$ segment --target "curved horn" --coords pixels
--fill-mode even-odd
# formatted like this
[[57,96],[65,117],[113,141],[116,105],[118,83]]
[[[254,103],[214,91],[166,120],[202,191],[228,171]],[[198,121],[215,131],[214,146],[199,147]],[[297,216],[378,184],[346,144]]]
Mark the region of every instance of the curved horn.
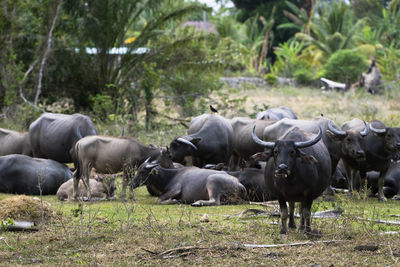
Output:
[[294,145],[297,148],[303,148],[311,146],[315,144],[321,139],[322,135],[322,131],[320,127],[319,126],[319,131],[317,136],[314,139],[306,141],[300,142],[295,142]]
[[256,125],[254,125],[252,132],[252,138],[254,142],[262,146],[269,148],[274,148],[275,144],[275,142],[266,142],[258,138],[256,134],[255,135],[255,131]]
[[366,122],[364,121],[363,120],[365,127],[365,128],[361,133],[360,131],[360,135],[364,137],[364,136],[368,135],[369,131],[369,127],[370,128]]
[[383,134],[386,133],[386,128],[382,129],[378,129],[373,127],[371,123],[369,123],[369,128],[370,128],[372,132],[379,134]]
[[198,150],[198,148],[192,143],[188,140],[185,139],[181,137],[177,138],[177,140],[178,142],[186,144],[192,147],[196,150]]
[[161,164],[157,163],[151,162],[153,163],[148,163],[145,165],[145,169],[151,169]]
[[149,157],[142,163],[146,163],[149,162],[149,161],[151,157]]
[[334,135],[342,137],[346,137],[347,135],[347,133],[345,131],[339,130],[333,127],[333,123],[330,119],[329,121],[328,124],[328,130],[331,131]]

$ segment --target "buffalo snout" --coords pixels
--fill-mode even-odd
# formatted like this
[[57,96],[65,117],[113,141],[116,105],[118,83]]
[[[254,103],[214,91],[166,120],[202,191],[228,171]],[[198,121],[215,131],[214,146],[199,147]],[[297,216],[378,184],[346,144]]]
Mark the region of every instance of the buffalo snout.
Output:
[[288,175],[290,175],[290,171],[288,166],[287,165],[282,163],[278,165],[275,171],[275,176],[278,178],[287,178]]
[[355,152],[356,156],[356,160],[359,161],[365,160],[366,156],[364,151],[363,150],[359,150]]

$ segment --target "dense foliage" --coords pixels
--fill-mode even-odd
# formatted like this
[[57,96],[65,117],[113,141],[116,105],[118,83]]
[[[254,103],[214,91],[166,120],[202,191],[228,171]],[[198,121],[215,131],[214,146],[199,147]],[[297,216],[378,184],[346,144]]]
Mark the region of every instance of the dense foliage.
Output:
[[[147,128],[159,114],[158,107],[177,106],[172,117],[192,115],[205,110],[208,95],[222,86],[218,78],[223,75],[259,75],[263,77],[270,72],[269,82],[274,83],[274,77],[294,78],[298,83],[306,85],[324,75],[339,82],[355,83],[360,72],[366,72],[365,62],[375,59],[385,81],[398,81],[400,77],[400,27],[400,0],[378,0],[330,1],[292,0],[233,0],[234,8],[212,11],[194,1],[118,0],[40,0],[36,1],[20,0],[2,0],[0,12],[0,101],[4,116],[13,117],[21,110],[27,110],[27,122],[34,112],[48,111],[70,113],[80,111],[90,112],[101,120],[120,122],[128,121],[135,124],[144,113]],[[182,28],[182,22],[194,20],[201,26]],[[341,51],[351,49],[353,53],[362,56],[364,60],[354,60],[353,55]],[[345,54],[344,65],[338,65],[337,52]],[[204,19],[213,26],[200,25]],[[348,68],[352,69],[357,75],[349,73]]]

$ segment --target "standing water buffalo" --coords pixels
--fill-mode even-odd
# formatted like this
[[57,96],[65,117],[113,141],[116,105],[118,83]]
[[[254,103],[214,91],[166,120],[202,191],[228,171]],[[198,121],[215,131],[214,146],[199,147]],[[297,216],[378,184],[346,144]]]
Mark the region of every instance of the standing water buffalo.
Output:
[[30,143],[29,136],[28,132],[19,132],[0,128],[0,156],[2,156],[12,154],[20,154],[30,156],[32,156],[32,151]]
[[201,169],[197,167],[185,167],[174,169],[169,169],[161,167],[158,163],[150,163],[146,160],[139,168],[136,175],[133,180],[133,189],[144,184],[151,187],[154,192],[157,192],[159,204],[172,204],[180,202],[190,204],[194,206],[199,206],[220,205],[222,198],[228,201],[234,198],[240,198],[245,196],[246,190],[235,177],[229,175],[225,172],[205,169]]
[[329,186],[331,179],[331,162],[329,154],[323,142],[319,142],[322,136],[322,130],[320,129],[317,137],[312,137],[308,134],[299,130],[295,128],[274,142],[269,142],[263,141],[256,136],[253,128],[253,140],[261,145],[265,147],[264,155],[268,158],[267,165],[265,169],[265,178],[267,187],[271,189],[277,197],[280,205],[281,221],[281,227],[280,234],[288,234],[287,224],[288,212],[286,201],[288,201],[290,210],[289,223],[289,228],[295,228],[294,211],[295,202],[300,202],[300,213],[301,217],[299,229],[303,230],[307,233],[311,232],[310,220],[312,203],[314,199],[321,195],[324,190]]
[[50,113],[45,113],[32,123],[29,128],[29,132],[30,140],[34,157],[46,158],[55,160],[62,163],[69,163],[74,161],[74,147],[76,142],[83,137],[89,135],[95,135],[97,134],[93,123],[89,117],[79,114],[70,115]]
[[57,191],[61,184],[72,178],[72,173],[68,167],[62,164],[52,160],[36,158],[32,158],[24,155],[12,154],[14,155],[0,156],[0,192],[5,193],[11,193],[33,195],[43,194],[42,195],[56,194]]
[[[94,135],[85,137],[78,141],[75,146],[76,158],[76,173],[74,176],[74,199],[77,200],[78,196],[78,186],[80,178],[84,180],[86,185],[91,186],[87,183],[90,176],[91,168],[95,168],[97,173],[106,173],[111,174],[123,171],[124,175],[122,185],[121,200],[126,200],[126,188],[129,179],[133,174],[134,168],[146,160],[146,158],[156,159],[160,154],[160,149],[152,146],[145,146],[133,138],[125,137],[118,137],[95,136]],[[90,200],[90,188],[87,188],[88,193],[88,197]],[[131,198],[134,198],[133,193]]]
[[357,167],[360,162],[365,161],[366,155],[364,150],[362,146],[363,139],[368,135],[369,131],[369,127],[365,122],[358,119],[354,119],[350,121],[343,124],[342,130],[338,130],[329,125],[329,129],[327,132],[332,139],[336,140],[341,141],[341,159],[343,163],[346,173],[348,184],[349,191],[352,192],[353,190],[353,186],[355,182],[354,175],[357,170]]
[[270,108],[264,111],[260,112],[257,113],[256,118],[256,119],[261,120],[269,119],[276,120],[280,120],[284,118],[294,119],[298,119],[298,118],[292,110],[288,107],[282,106],[283,107],[274,108]]
[[172,156],[174,162],[184,163],[185,156],[192,156],[193,164],[195,166],[202,167],[208,163],[228,163],[230,157],[232,153],[233,145],[233,130],[228,120],[216,114],[204,114],[193,119],[188,130],[188,135],[176,138],[170,143],[170,149]]
[[[369,125],[370,131],[367,136],[363,139],[362,146],[365,152],[365,160],[360,161],[353,165],[357,167],[360,173],[361,181],[361,187],[365,188],[366,174],[369,171],[377,171],[381,174],[378,180],[378,199],[385,201],[386,199],[383,192],[384,178],[390,166],[392,158],[400,149],[400,128],[394,127],[386,127],[385,124],[377,120],[372,120]],[[360,121],[354,121],[350,126],[353,128],[360,127]],[[397,199],[396,195],[394,199]]]

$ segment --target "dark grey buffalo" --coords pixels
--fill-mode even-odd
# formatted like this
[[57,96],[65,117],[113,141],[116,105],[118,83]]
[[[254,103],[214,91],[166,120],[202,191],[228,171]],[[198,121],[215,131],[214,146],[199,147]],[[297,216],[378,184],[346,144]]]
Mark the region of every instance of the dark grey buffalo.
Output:
[[346,177],[350,177],[347,179],[349,191],[352,192],[355,181],[354,177],[357,170],[358,164],[366,159],[366,154],[362,145],[363,139],[367,136],[369,132],[369,128],[367,124],[363,121],[358,119],[354,119],[348,122],[347,122],[342,125],[342,130],[338,130],[332,127],[329,128],[328,133],[332,139],[340,141],[342,140],[341,145],[341,159],[346,172]]
[[11,193],[33,195],[43,195],[56,194],[58,189],[63,183],[72,178],[72,173],[68,167],[63,164],[52,160],[36,158],[32,158],[28,156],[13,154],[14,155],[0,156],[0,192],[5,193]]
[[174,162],[185,163],[185,156],[192,156],[193,164],[195,166],[201,167],[209,163],[228,163],[232,153],[233,147],[233,130],[228,120],[216,114],[204,114],[193,119],[188,130],[188,135],[175,138],[170,144],[170,149],[172,156]]
[[34,157],[45,158],[52,159],[62,163],[70,163],[74,161],[74,147],[76,142],[84,136],[92,135],[96,135],[96,130],[93,123],[89,117],[79,114],[70,115],[50,113],[45,113],[32,123],[29,128],[29,132],[30,140]]
[[239,166],[242,161],[247,161],[250,157],[258,152],[262,152],[264,149],[262,146],[253,142],[251,133],[255,124],[256,126],[256,135],[261,139],[263,135],[264,128],[276,122],[276,120],[255,120],[248,118],[241,117],[237,117],[230,120],[233,130],[234,136],[234,140],[233,151],[232,156],[230,160],[229,167],[230,170],[237,170]]
[[203,169],[194,166],[190,167],[175,168],[171,169],[162,167],[157,163],[145,161],[138,169],[137,173],[133,180],[133,189],[144,184],[151,188],[154,193],[158,196],[158,204],[167,204],[182,203],[191,204],[194,206],[200,206],[219,205],[223,202],[230,202],[244,197],[246,193],[245,187],[234,177],[225,172],[213,170]]
[[[386,199],[383,192],[384,178],[390,166],[392,158],[400,149],[400,128],[396,127],[386,127],[385,124],[378,120],[374,120],[369,123],[370,133],[363,139],[362,146],[365,152],[365,160],[352,164],[357,166],[360,173],[361,181],[361,187],[364,188],[366,179],[366,175],[368,171],[377,171],[380,173],[380,177],[378,181],[378,199],[385,201]],[[354,123],[351,127],[360,127],[360,121]]]
[[361,150],[360,143],[360,136],[365,136],[369,132],[368,127],[364,122],[363,125],[362,130],[358,131],[350,130],[346,131],[339,128],[332,120],[322,117],[312,120],[303,120],[283,119],[275,123],[268,126],[264,129],[263,140],[268,141],[276,140],[288,133],[294,128],[297,127],[301,130],[314,133],[316,134],[322,128],[322,140],[329,152],[331,159],[331,171],[332,175],[336,171],[336,167],[340,159],[345,155],[356,158],[363,157],[360,154]]
[[281,106],[282,107],[274,108],[270,108],[264,111],[257,113],[256,118],[256,119],[261,120],[269,119],[276,120],[280,120],[284,118],[294,119],[298,119],[298,117],[296,115],[289,107]]
[[19,132],[0,128],[0,156],[8,155],[13,154],[21,154],[29,156],[32,156],[32,151],[30,143],[29,136],[28,132]]
[[[320,129],[317,136],[313,136],[308,133],[300,131],[298,128],[295,128],[274,142],[267,142],[258,138],[253,131],[253,137],[254,141],[265,147],[264,156],[268,158],[267,165],[265,169],[265,176],[266,184],[277,197],[280,205],[281,221],[282,222],[280,234],[288,234],[287,224],[287,220],[289,216],[289,228],[295,228],[294,211],[294,206],[295,202],[300,202],[300,213],[301,217],[299,229],[303,230],[307,233],[311,231],[310,221],[312,201],[320,195],[328,187],[331,181],[331,161],[328,151],[323,142],[319,142],[322,136],[322,130]],[[290,213],[288,217],[287,201],[289,202]]]
[[[395,196],[399,196],[400,186],[400,163],[398,162],[392,162],[384,178],[383,192],[386,198],[391,198]],[[380,175],[380,173],[375,171],[372,171],[367,173],[367,182],[368,186],[371,190],[374,195],[378,193],[378,183]]]
[[[145,146],[135,139],[130,137],[112,137],[91,135],[93,136],[87,136],[78,141],[75,146],[76,156],[76,173],[74,176],[74,199],[78,200],[78,187],[80,179],[87,182],[90,176],[91,168],[94,168],[98,173],[109,174],[117,173],[123,170],[124,176],[122,183],[121,200],[126,200],[126,187],[131,177],[133,177],[134,169],[142,163],[149,157],[153,160],[159,157],[160,153],[160,149],[158,147],[150,146]],[[89,200],[91,197],[90,192],[90,188],[87,188]],[[86,182],[85,185],[90,185]],[[132,198],[134,198],[132,193]]]
[[[250,201],[261,202],[268,201],[277,199],[275,198],[267,187],[265,181],[265,161],[258,161],[261,159],[257,159],[255,162],[251,160],[246,163],[246,167],[238,171],[227,171],[225,166],[222,164],[207,164],[204,168],[216,170],[225,170],[228,174],[233,176],[237,178],[241,184],[245,187],[247,192],[245,200]],[[260,152],[255,155],[261,154]]]

